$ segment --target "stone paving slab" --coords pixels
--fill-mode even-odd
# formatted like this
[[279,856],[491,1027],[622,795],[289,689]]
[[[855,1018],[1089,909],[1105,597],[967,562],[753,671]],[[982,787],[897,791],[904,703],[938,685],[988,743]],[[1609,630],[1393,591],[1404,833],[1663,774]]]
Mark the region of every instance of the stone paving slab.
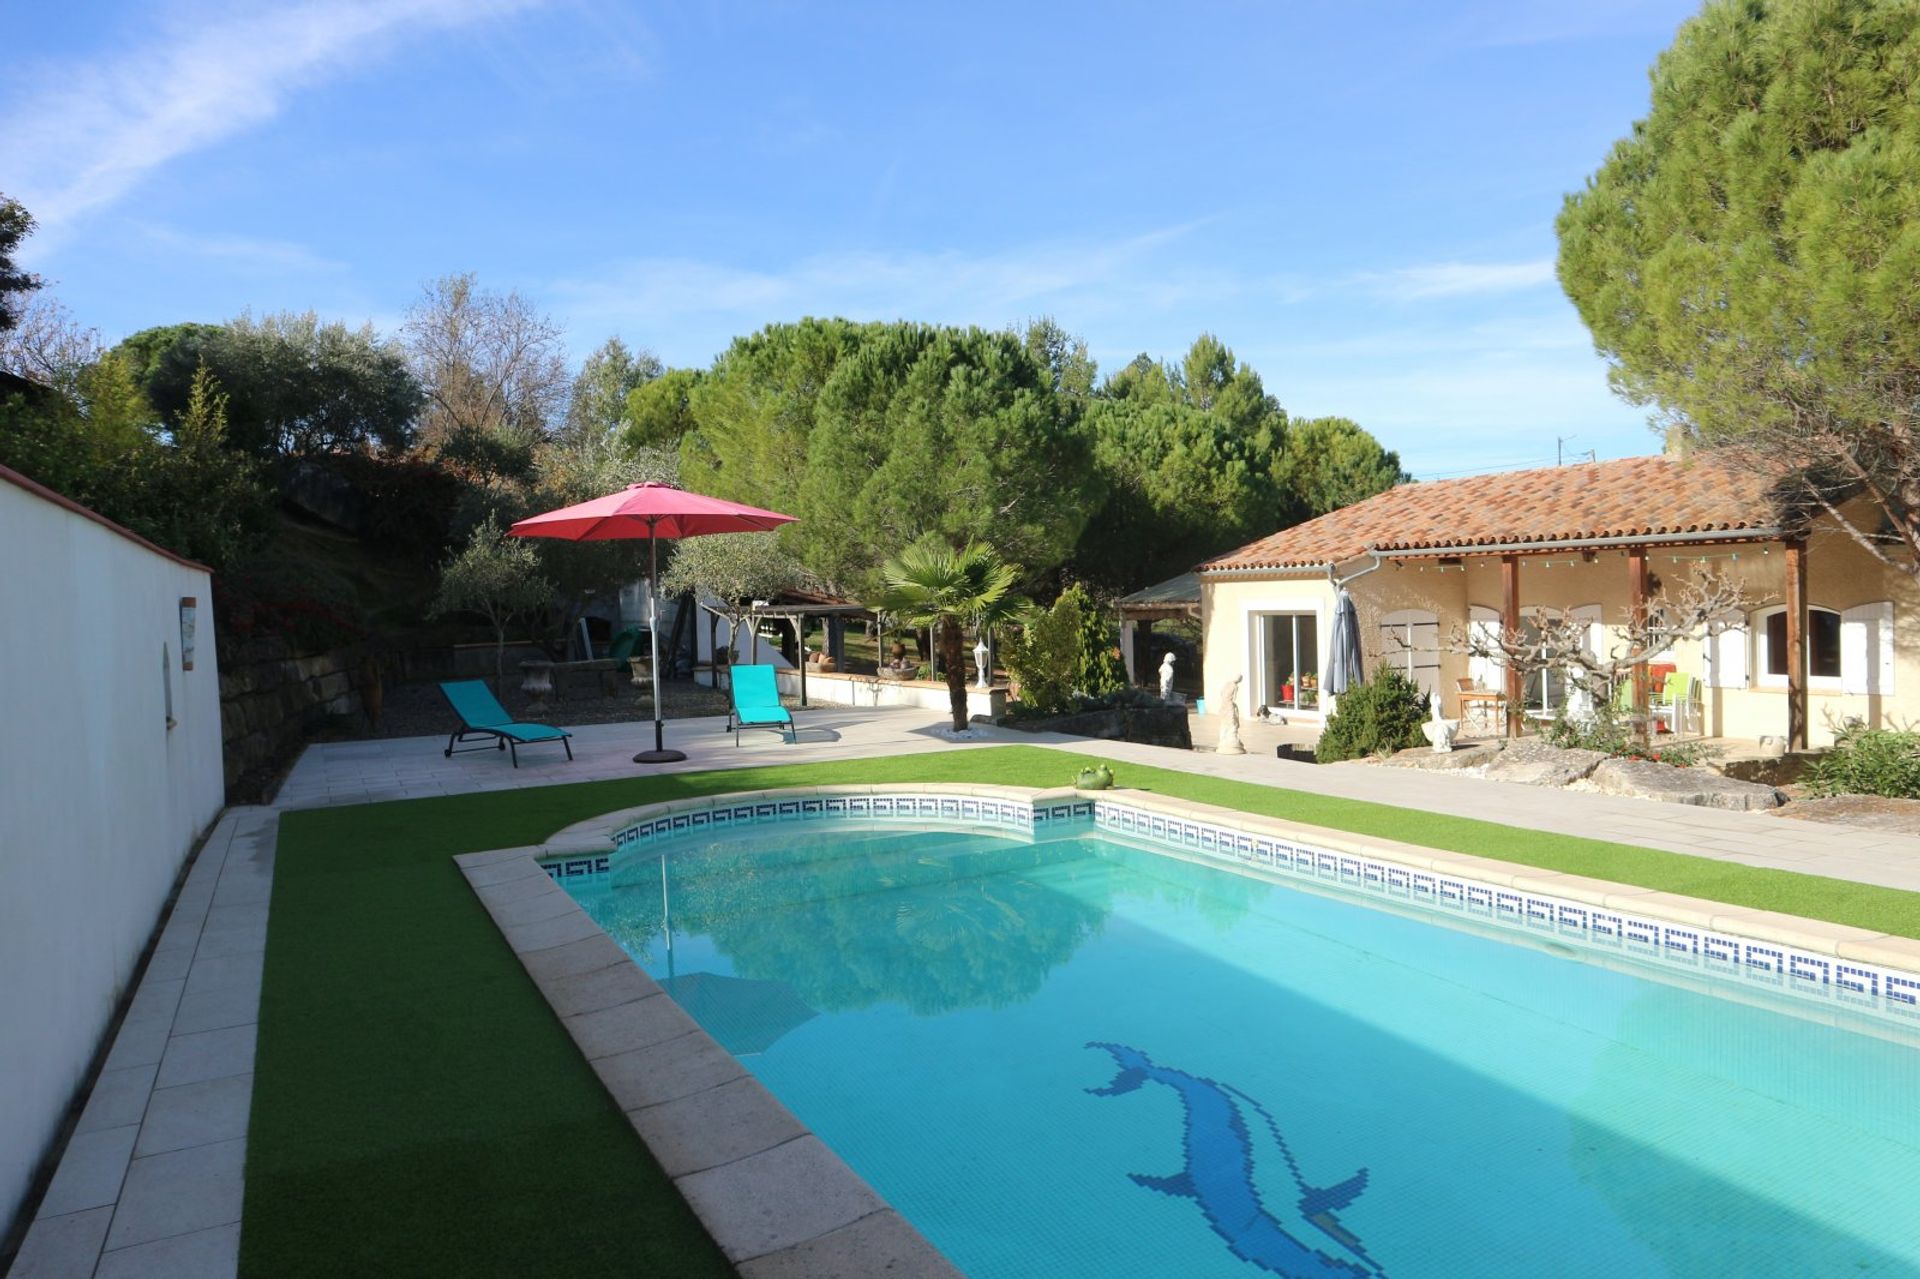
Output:
[[205,841],[174,905],[85,1108],[9,1273],[12,1279],[171,1279],[222,1279],[237,1273],[244,1162],[277,813],[265,808],[229,808]]

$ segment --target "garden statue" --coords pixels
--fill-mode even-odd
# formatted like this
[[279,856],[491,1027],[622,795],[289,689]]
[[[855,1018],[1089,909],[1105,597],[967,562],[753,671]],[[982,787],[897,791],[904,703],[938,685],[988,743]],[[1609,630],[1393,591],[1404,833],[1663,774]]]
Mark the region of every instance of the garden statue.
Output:
[[984,633],[979,636],[973,649],[973,654],[978,674],[977,687],[981,689],[988,689],[991,683],[988,662],[990,651]]
[[1175,654],[1170,650],[1164,657],[1159,669],[1159,696],[1164,701],[1171,701],[1173,696],[1172,687],[1174,675]]
[[1454,748],[1454,741],[1462,721],[1442,719],[1441,699],[1436,695],[1431,698],[1431,717],[1428,723],[1422,726],[1422,730],[1430,744],[1434,753],[1450,753]]
[[1223,689],[1221,695],[1221,725],[1216,750],[1216,754],[1229,755],[1246,754],[1245,748],[1239,737],[1240,717],[1238,698],[1243,676],[1236,675]]

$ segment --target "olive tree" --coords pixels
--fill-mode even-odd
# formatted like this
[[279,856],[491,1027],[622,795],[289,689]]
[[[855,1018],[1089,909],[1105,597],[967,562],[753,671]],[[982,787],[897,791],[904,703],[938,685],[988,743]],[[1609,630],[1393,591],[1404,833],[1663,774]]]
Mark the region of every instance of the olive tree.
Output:
[[740,624],[751,615],[753,600],[769,598],[800,583],[805,575],[798,561],[786,550],[778,536],[760,531],[699,536],[676,543],[669,567],[660,575],[660,592],[669,595],[688,595],[729,622],[729,646],[735,643]]
[[506,632],[512,621],[546,606],[552,595],[552,586],[541,573],[538,555],[527,541],[502,535],[500,526],[490,518],[474,529],[468,543],[443,565],[440,584],[431,611],[437,617],[459,612],[482,616],[493,629],[496,641],[495,675],[496,691],[503,691]]

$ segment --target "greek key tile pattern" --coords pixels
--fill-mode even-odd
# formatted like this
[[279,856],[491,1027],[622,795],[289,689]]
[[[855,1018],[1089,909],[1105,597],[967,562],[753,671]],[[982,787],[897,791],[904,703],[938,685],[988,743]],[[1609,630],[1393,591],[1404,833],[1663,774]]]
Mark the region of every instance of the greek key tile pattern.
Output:
[[1130,808],[1118,801],[1100,801],[1094,821],[1102,829],[1177,847],[1206,856],[1332,884],[1348,890],[1469,917],[1585,947],[1827,1001],[1840,1006],[1920,1024],[1920,975],[1543,895],[1509,889],[1199,821]]
[[[670,812],[629,825],[615,836],[616,855],[680,834],[795,821],[838,820],[974,823],[1032,834],[1058,823],[1090,820],[1099,829],[1219,860],[1469,918],[1661,966],[1695,970],[1703,976],[1730,979],[1920,1026],[1920,975],[1543,895],[1500,887],[1198,820],[1132,807],[1123,800],[1080,798],[1037,805],[1020,799],[902,793],[755,799],[737,804],[717,796],[710,808]],[[609,854],[546,858],[541,864],[556,881],[609,872]]]

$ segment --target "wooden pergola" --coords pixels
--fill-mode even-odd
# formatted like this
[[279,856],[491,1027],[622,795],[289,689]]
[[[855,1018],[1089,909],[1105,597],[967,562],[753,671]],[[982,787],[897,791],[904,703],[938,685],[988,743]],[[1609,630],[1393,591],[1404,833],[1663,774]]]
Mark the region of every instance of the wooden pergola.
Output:
[[1120,620],[1121,652],[1130,684],[1139,684],[1140,678],[1137,668],[1140,649],[1156,622],[1168,620],[1199,620],[1201,613],[1201,588],[1197,572],[1189,572],[1122,597],[1116,605]]
[[[1623,552],[1627,566],[1630,619],[1634,626],[1645,624],[1651,591],[1650,554],[1726,545],[1778,545],[1784,550],[1787,707],[1787,749],[1807,750],[1809,726],[1807,663],[1808,604],[1807,597],[1807,541],[1804,534],[1787,534],[1780,530],[1754,530],[1751,534],[1719,533],[1668,538],[1558,540],[1552,543],[1467,546],[1379,553],[1382,560],[1405,563],[1422,562],[1464,567],[1466,558],[1498,558],[1501,565],[1501,626],[1506,635],[1522,632],[1520,593],[1522,562],[1528,559],[1577,553],[1592,561],[1602,552]],[[1509,662],[1504,675],[1509,736],[1520,736],[1524,693],[1521,670]],[[1650,693],[1647,665],[1639,662],[1632,672],[1632,705],[1634,718],[1643,722],[1649,713]]]
[[831,602],[789,603],[782,602],[756,606],[746,615],[757,624],[760,618],[782,619],[792,627],[798,659],[795,664],[798,671],[800,701],[803,708],[807,706],[807,665],[804,638],[804,628],[809,619],[818,618],[825,620],[827,635],[826,651],[837,663],[845,661],[842,643],[844,622],[848,620],[871,620],[876,615],[870,610],[849,601]]

